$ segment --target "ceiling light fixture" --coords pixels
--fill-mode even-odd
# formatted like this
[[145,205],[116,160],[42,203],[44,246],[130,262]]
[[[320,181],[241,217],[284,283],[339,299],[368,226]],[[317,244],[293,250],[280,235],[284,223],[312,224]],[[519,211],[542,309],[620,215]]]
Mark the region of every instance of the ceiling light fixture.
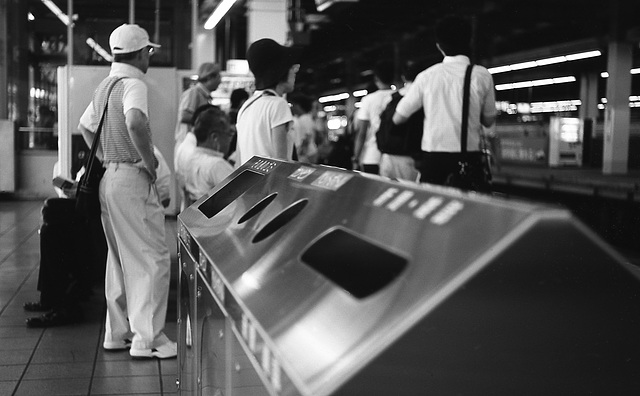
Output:
[[343,93],[321,97],[317,100],[321,103],[325,103],[337,101],[344,100],[350,97],[349,93],[344,92],[346,93]]
[[213,29],[227,13],[237,0],[222,0],[215,9],[207,20],[204,25],[204,29],[209,30]]
[[550,79],[533,80],[513,83],[501,84],[496,85],[495,88],[498,91],[532,87],[549,85],[565,83],[574,82],[577,80],[574,76],[566,76],[568,77],[548,78]]
[[320,12],[324,11],[335,3],[348,2],[356,2],[359,0],[315,0],[316,6],[317,11]]
[[106,60],[109,62],[113,62],[113,58],[107,51],[91,38],[87,38],[86,43],[95,51]]
[[67,27],[71,23],[69,17],[58,8],[58,6],[50,0],[41,0],[44,5],[51,10]]
[[[630,70],[630,74],[640,74],[640,68],[635,68]],[[603,78],[607,78],[609,77],[609,73],[607,72],[601,72],[600,75]]]
[[491,74],[495,74],[531,68],[572,61],[590,58],[600,56],[603,54],[598,50],[593,50],[584,52],[560,56],[524,62],[513,64],[494,67],[487,69]]

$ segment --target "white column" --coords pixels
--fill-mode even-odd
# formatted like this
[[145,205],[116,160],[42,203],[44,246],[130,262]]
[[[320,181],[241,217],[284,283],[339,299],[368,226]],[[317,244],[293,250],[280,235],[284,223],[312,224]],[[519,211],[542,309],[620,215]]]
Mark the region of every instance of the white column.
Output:
[[192,1],[191,36],[191,69],[196,70],[203,62],[214,62],[215,50],[215,29],[205,31],[203,23],[199,23],[199,9],[197,1]]
[[263,38],[270,38],[281,44],[286,44],[289,29],[287,21],[287,0],[250,0],[248,4],[248,12],[247,16],[248,22],[248,30],[247,35],[248,45],[257,40]]
[[628,169],[628,162],[630,118],[629,99],[631,88],[632,47],[629,43],[612,41],[609,45],[607,70],[609,74],[607,81],[607,102],[605,114],[603,150],[603,166],[602,170],[604,174],[627,173]]
[[8,116],[8,72],[9,50],[7,24],[8,13],[7,6],[7,0],[0,0],[0,119],[6,119]]
[[[192,44],[193,47],[192,52],[193,53],[192,60],[192,69],[196,71],[200,64],[207,62],[216,62],[215,57],[215,36],[214,29],[210,30],[205,30],[203,26],[198,24]],[[221,65],[222,69],[226,66]]]

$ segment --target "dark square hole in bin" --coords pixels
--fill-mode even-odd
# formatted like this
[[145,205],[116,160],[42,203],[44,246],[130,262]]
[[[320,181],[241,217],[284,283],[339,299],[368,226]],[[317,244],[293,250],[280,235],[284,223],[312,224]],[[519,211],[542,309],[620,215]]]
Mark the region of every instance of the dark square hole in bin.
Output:
[[407,259],[368,241],[359,236],[340,228],[336,228],[322,236],[309,247],[303,254],[301,258],[303,262],[357,298],[364,298],[381,290],[392,282],[405,268],[407,264]]
[[225,186],[199,205],[198,209],[208,218],[213,217],[255,184],[263,177],[263,175],[249,170],[245,170],[230,181]]

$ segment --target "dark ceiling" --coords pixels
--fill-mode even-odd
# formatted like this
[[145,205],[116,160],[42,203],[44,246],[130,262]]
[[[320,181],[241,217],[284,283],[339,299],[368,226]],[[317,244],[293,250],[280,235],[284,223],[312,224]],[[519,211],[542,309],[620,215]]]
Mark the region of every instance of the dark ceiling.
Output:
[[516,53],[546,48],[560,44],[588,39],[605,40],[617,31],[623,35],[636,24],[640,24],[640,0],[600,1],[591,0],[569,1],[545,0],[530,1],[496,0],[394,0],[385,1],[361,0],[335,4],[321,14],[329,21],[317,23],[314,29],[310,31],[310,44],[306,48],[303,64],[311,73],[299,76],[298,85],[308,89],[326,91],[347,84],[359,84],[366,80],[367,71],[380,59],[387,57],[400,62],[407,59],[417,59],[428,65],[441,61],[441,56],[436,49],[432,31],[436,20],[445,14],[454,13],[468,15],[476,22],[475,62],[489,62],[494,59]]
[[[486,64],[508,55],[548,48],[563,43],[592,39],[604,42],[614,35],[625,36],[630,29],[640,24],[640,0],[540,0],[532,1],[510,0],[363,0],[337,3],[322,12],[317,11],[314,0],[288,0],[294,8],[290,14],[304,22],[303,30],[295,36],[295,41],[304,44],[302,67],[297,83],[298,89],[311,93],[319,94],[350,86],[359,86],[371,79],[370,70],[377,61],[386,57],[400,62],[410,58],[422,61],[426,66],[442,60],[436,49],[432,31],[435,21],[447,13],[457,13],[473,17],[476,23],[475,61]],[[136,20],[154,21],[156,13],[156,4],[160,5],[159,15],[163,23],[189,34],[189,5],[188,0],[136,0]],[[128,17],[129,0],[74,0],[74,12],[89,18],[123,21]],[[234,8],[236,15],[245,11],[246,2],[240,1]],[[41,11],[44,7],[40,1],[31,0],[32,7]],[[187,57],[174,54],[174,66],[182,67],[177,60]],[[219,0],[201,0],[202,8]],[[65,11],[67,1],[54,0]],[[176,22],[177,15],[184,19]],[[175,46],[187,46],[176,42]]]

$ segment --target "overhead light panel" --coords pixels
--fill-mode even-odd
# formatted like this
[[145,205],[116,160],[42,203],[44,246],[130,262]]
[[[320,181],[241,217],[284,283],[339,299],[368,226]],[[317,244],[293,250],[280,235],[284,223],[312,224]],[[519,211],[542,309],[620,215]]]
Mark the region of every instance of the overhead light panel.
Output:
[[57,16],[60,21],[62,21],[67,27],[71,23],[69,18],[66,14],[62,12],[58,6],[50,0],[41,0],[43,4]]
[[344,92],[346,93],[343,93],[321,97],[317,100],[321,103],[325,103],[338,101],[347,99],[350,97],[349,93]]
[[[640,68],[635,68],[630,70],[630,74],[640,74]],[[600,75],[603,78],[607,78],[609,77],[609,73],[607,72],[601,72]]]
[[113,57],[107,51],[91,38],[87,38],[86,43],[95,51],[106,60],[109,62],[113,62]]
[[553,57],[507,65],[500,66],[489,68],[488,70],[491,74],[495,74],[519,70],[543,66],[560,63],[590,58],[600,56],[603,54],[598,49],[584,52]]
[[207,20],[204,25],[204,29],[209,30],[213,29],[227,13],[237,0],[222,0],[214,10],[210,16]]
[[496,85],[495,88],[498,91],[525,88],[557,84],[575,82],[576,78],[573,76],[565,76],[567,77],[550,78],[548,79],[534,80]]
[[359,0],[315,0],[317,12],[321,12],[325,10],[331,6],[336,3],[349,2],[356,2]]

